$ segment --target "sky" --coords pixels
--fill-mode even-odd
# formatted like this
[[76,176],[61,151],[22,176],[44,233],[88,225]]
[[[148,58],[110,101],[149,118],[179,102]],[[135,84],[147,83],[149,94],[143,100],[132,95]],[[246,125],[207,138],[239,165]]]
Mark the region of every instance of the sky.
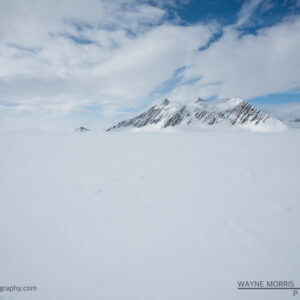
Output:
[[0,130],[19,129],[58,129],[84,125],[96,128],[101,128],[118,120],[132,116],[166,97],[172,101],[191,102],[198,98],[211,99],[218,97],[241,97],[258,106],[276,107],[276,111],[287,111],[286,107],[295,114],[300,113],[300,0],[118,0],[9,0],[0,0]]

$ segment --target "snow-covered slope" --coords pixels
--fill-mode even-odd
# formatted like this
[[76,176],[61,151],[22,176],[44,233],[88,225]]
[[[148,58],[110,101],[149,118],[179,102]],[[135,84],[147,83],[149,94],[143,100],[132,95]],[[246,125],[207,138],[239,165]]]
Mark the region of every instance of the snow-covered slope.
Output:
[[161,133],[150,134],[125,132],[121,134],[93,133],[86,134],[62,133],[0,133],[0,178],[1,182],[0,197],[0,286],[24,285],[37,286],[37,292],[0,292],[0,300],[280,300],[299,299],[289,290],[237,290],[237,280],[295,280],[295,286],[300,286],[300,200],[299,170],[300,160],[300,130],[292,129],[276,134],[267,133],[261,134],[245,131],[212,131]]
[[172,102],[166,99],[162,102],[153,106],[140,115],[131,119],[122,121],[106,130],[108,131],[127,128],[130,129],[160,129],[177,126],[182,126],[186,125],[193,126],[219,125],[226,126],[236,126],[259,131],[281,131],[286,127],[281,121],[269,115],[264,113],[257,108],[250,104],[240,98],[233,98],[219,99],[207,102],[200,98],[196,101],[189,104],[184,104]]

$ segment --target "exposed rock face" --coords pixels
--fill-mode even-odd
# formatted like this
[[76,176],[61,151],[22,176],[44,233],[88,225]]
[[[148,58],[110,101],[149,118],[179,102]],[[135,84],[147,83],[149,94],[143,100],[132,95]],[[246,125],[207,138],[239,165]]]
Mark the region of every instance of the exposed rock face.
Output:
[[78,127],[80,128],[76,128],[73,132],[85,132],[90,131],[88,128],[84,127]]
[[258,109],[245,101],[239,98],[219,99],[207,102],[200,98],[199,98],[194,102],[189,104],[173,103],[166,99],[160,103],[153,106],[143,113],[131,119],[122,121],[114,126],[107,129],[107,131],[115,130],[125,128],[131,129],[138,128],[155,128],[160,129],[182,125],[192,125],[196,126],[213,125],[217,125],[217,124],[229,126],[269,128],[284,128],[285,126],[282,122],[271,116],[262,112]]
[[300,117],[298,118],[296,118],[290,121],[294,122],[300,122]]

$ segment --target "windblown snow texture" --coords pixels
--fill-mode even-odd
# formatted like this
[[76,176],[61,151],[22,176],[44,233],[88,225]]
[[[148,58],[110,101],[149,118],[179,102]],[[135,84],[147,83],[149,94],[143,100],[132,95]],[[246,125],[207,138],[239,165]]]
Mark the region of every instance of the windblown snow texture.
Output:
[[69,132],[0,132],[0,178],[1,182],[0,197],[0,287],[7,285],[28,285],[37,286],[37,292],[0,293],[0,300],[209,300],[298,300],[297,296],[293,297],[291,290],[238,290],[237,282],[241,280],[294,280],[295,284],[300,285],[300,203],[299,198],[300,130],[293,128],[276,134],[268,133],[262,134],[239,130],[227,131],[218,129],[212,126],[212,130],[151,134],[126,132],[115,134],[92,131],[87,134],[76,134]]
[[131,119],[122,121],[106,130],[109,131],[124,128],[133,128],[154,127],[160,129],[182,125],[224,125],[245,127],[250,126],[277,127],[284,127],[284,124],[276,118],[264,113],[257,108],[250,104],[240,98],[233,98],[219,99],[207,102],[200,98],[198,100],[189,104],[174,103],[166,99],[162,102],[153,106],[143,113]]

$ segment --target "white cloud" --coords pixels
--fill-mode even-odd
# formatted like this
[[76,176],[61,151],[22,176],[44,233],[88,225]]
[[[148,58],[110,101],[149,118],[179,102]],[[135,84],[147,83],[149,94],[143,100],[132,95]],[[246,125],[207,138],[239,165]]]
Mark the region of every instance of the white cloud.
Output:
[[248,99],[273,93],[282,92],[300,87],[300,57],[298,54],[300,46],[300,40],[299,36],[300,28],[300,17],[287,20],[277,25],[258,31],[256,35],[245,35],[240,37],[238,31],[233,27],[229,27],[225,28],[222,38],[214,43],[207,50],[196,53],[193,58],[190,66],[184,73],[183,80],[187,81],[196,78],[202,78],[191,86],[187,85],[181,86],[171,93],[170,98],[179,97],[183,97],[187,93],[191,93],[194,98],[198,95],[202,95],[207,97],[215,95],[223,97],[239,96]]
[[[104,91],[114,96],[138,98],[142,97],[171,77],[173,72],[179,67],[188,63],[188,59],[191,53],[197,51],[198,47],[206,43],[211,34],[211,30],[201,25],[188,27],[184,27],[171,25],[163,25],[154,29],[143,36],[124,47],[104,63],[98,66],[93,70],[96,79],[100,79]],[[109,83],[114,82],[114,84]]]
[[[196,25],[192,26],[180,26],[162,22],[166,13],[163,9],[134,1],[90,1],[77,0],[75,5],[71,0],[63,0],[58,9],[54,9],[54,5],[47,1],[45,6],[34,6],[38,3],[32,0],[27,3],[31,18],[24,29],[14,31],[16,23],[26,23],[24,10],[21,10],[21,2],[15,0],[7,7],[11,9],[18,8],[21,12],[16,11],[12,14],[17,19],[13,22],[6,24],[6,29],[10,29],[11,34],[2,35],[0,50],[0,64],[4,67],[0,68],[0,86],[2,90],[1,100],[11,101],[18,110],[29,109],[22,104],[25,99],[31,99],[32,111],[51,112],[59,112],[59,102],[62,113],[66,113],[68,108],[70,112],[83,103],[87,105],[103,106],[103,111],[112,111],[112,107],[117,108],[129,106],[139,99],[144,97],[164,81],[168,80],[175,70],[186,63],[190,53],[206,43],[214,30],[213,26]],[[44,107],[38,99],[48,99],[49,105]],[[70,105],[70,99],[72,95],[75,105]],[[72,6],[70,11],[66,10],[68,5]],[[78,99],[85,99],[85,102],[78,102]],[[29,30],[34,33],[28,35]],[[87,11],[92,11],[90,16]],[[46,19],[48,15],[51,20]]]
[[264,0],[249,0],[244,3],[238,15],[238,20],[236,25],[237,27],[245,25],[249,22],[254,13],[258,7]]

